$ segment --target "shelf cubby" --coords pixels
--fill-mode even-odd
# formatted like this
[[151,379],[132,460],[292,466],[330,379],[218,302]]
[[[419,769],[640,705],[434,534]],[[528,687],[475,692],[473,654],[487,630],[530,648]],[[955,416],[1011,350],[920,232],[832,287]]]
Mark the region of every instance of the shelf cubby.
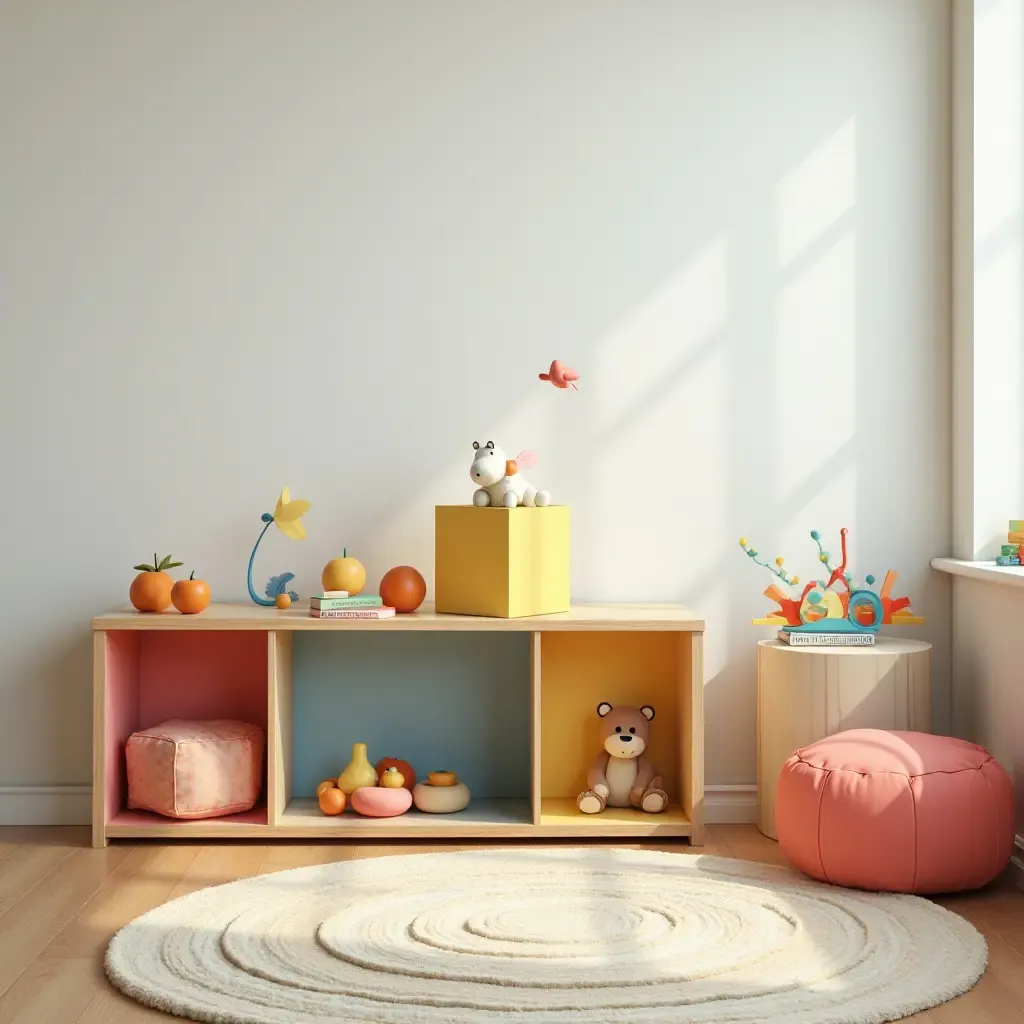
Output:
[[[553,615],[512,619],[437,614],[430,608],[388,620],[315,620],[300,608],[283,611],[240,605],[214,605],[198,616],[117,611],[94,619],[94,844],[127,837],[360,839],[393,838],[685,837],[696,846],[702,842],[703,762],[702,620],[677,605],[587,605]],[[259,805],[242,814],[186,822],[127,809],[123,745],[132,731],[172,718],[238,717],[267,728],[266,785]],[[366,743],[371,761],[392,755],[412,762],[421,777],[431,770],[454,769],[473,791],[469,808],[447,816],[410,811],[396,818],[372,819],[348,811],[333,818],[320,813],[315,797],[316,784],[341,772],[356,742]],[[620,808],[584,816],[575,805],[589,766],[600,747],[598,703],[653,705],[656,710],[650,753],[665,781],[671,804],[661,815]]]
[[[690,668],[690,633],[607,630],[597,633],[590,631],[568,631],[545,634],[540,645],[540,707],[541,733],[540,778],[541,804],[539,825],[549,828],[567,828],[580,819],[595,831],[614,835],[639,831],[645,834],[679,833],[686,830],[691,822],[682,798],[692,770],[684,753],[685,720],[682,711]],[[601,719],[596,709],[603,700],[615,706],[653,706],[655,713],[647,755],[660,773],[670,802],[667,810],[655,816],[627,808],[608,808],[599,815],[582,816],[575,805],[578,795],[586,789],[586,772],[602,748]]]
[[173,718],[233,718],[266,727],[268,707],[267,632],[164,630],[106,630],[94,633],[94,775],[93,806],[94,831],[101,822],[111,836],[133,836],[147,833],[151,827],[195,833],[201,828],[228,828],[232,823],[266,827],[268,819],[265,801],[247,813],[214,820],[180,820],[128,809],[125,746],[130,734]]
[[313,796],[319,781],[338,776],[350,759],[353,743],[364,742],[373,763],[385,756],[401,757],[416,767],[421,778],[430,770],[454,770],[469,786],[475,800],[530,800],[529,706],[529,635],[450,632],[382,634],[369,631],[296,635],[292,642],[293,727],[292,754],[294,796]]

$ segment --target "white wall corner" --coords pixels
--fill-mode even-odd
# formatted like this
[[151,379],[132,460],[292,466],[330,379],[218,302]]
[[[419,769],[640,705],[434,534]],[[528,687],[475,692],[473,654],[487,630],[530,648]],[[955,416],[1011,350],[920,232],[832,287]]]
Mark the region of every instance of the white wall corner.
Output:
[[951,135],[951,272],[952,372],[951,376],[952,502],[952,555],[969,561],[976,558],[974,482],[974,259],[974,0],[953,0],[952,16]]
[[705,787],[704,804],[704,819],[706,824],[754,824],[757,819],[757,785],[709,785]]
[[4,785],[0,788],[0,826],[21,825],[91,825],[91,810],[92,788],[87,785],[34,785],[28,786]]

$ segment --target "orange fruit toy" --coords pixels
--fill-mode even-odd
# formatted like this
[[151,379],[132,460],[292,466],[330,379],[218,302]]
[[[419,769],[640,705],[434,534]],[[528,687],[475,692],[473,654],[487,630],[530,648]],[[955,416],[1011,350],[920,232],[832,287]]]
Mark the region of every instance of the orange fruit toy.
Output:
[[133,568],[140,571],[131,584],[129,595],[131,602],[136,609],[142,612],[160,612],[165,610],[171,605],[174,582],[165,570],[179,566],[184,563],[172,561],[169,555],[158,561],[155,553],[153,564],[140,563]]
[[416,774],[409,762],[395,757],[384,757],[374,767],[379,779],[383,777],[386,771],[393,766],[403,778],[403,786],[411,791],[416,783]]
[[384,575],[379,588],[379,593],[385,605],[394,607],[397,613],[410,613],[416,610],[424,600],[426,593],[426,586],[424,578],[416,569],[410,566],[398,566],[391,569]]
[[203,611],[210,604],[210,587],[205,581],[194,579],[194,570],[187,580],[180,580],[174,583],[171,592],[171,599],[176,609],[183,614],[196,614]]
[[366,579],[366,570],[362,563],[353,557],[347,556],[347,549],[343,549],[343,558],[333,559],[322,570],[322,586],[325,591],[347,591],[350,596],[356,595],[365,587]]
[[326,815],[336,815],[340,814],[344,811],[346,804],[346,797],[343,791],[335,787],[321,789],[318,797],[320,809]]

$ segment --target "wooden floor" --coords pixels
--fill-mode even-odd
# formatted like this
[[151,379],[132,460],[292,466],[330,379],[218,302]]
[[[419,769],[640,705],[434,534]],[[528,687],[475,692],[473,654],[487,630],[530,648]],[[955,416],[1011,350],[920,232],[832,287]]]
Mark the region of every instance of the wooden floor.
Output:
[[[337,860],[437,849],[460,849],[460,844],[433,846],[423,843],[372,845],[301,844],[113,843],[103,850],[91,849],[87,828],[0,827],[0,1024],[133,1024],[137,1022],[177,1020],[126,1000],[105,982],[101,955],[113,931],[150,908],[194,890],[251,875]],[[905,1020],[921,1024],[1024,1024],[1024,893],[1002,882],[980,893],[939,901],[973,922],[989,940],[990,964],[986,973],[972,991],[946,1004]],[[753,825],[712,826],[703,852],[737,858],[783,863],[777,844],[759,834]],[[690,852],[685,844],[643,843],[644,847]]]

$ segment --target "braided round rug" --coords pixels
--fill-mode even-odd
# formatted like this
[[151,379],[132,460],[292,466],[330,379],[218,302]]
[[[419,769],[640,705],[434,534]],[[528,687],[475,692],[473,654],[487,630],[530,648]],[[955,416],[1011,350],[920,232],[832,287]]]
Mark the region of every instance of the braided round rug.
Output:
[[873,1024],[912,1014],[968,990],[984,971],[988,954],[984,939],[969,922],[922,898],[865,893],[822,885],[784,868],[720,858],[612,848],[515,848],[365,859],[274,873],[198,891],[153,910],[125,926],[109,943],[105,969],[116,986],[142,1003],[194,1020],[233,1024],[483,1024],[494,1022],[580,1024],[709,1022],[793,1024]]

